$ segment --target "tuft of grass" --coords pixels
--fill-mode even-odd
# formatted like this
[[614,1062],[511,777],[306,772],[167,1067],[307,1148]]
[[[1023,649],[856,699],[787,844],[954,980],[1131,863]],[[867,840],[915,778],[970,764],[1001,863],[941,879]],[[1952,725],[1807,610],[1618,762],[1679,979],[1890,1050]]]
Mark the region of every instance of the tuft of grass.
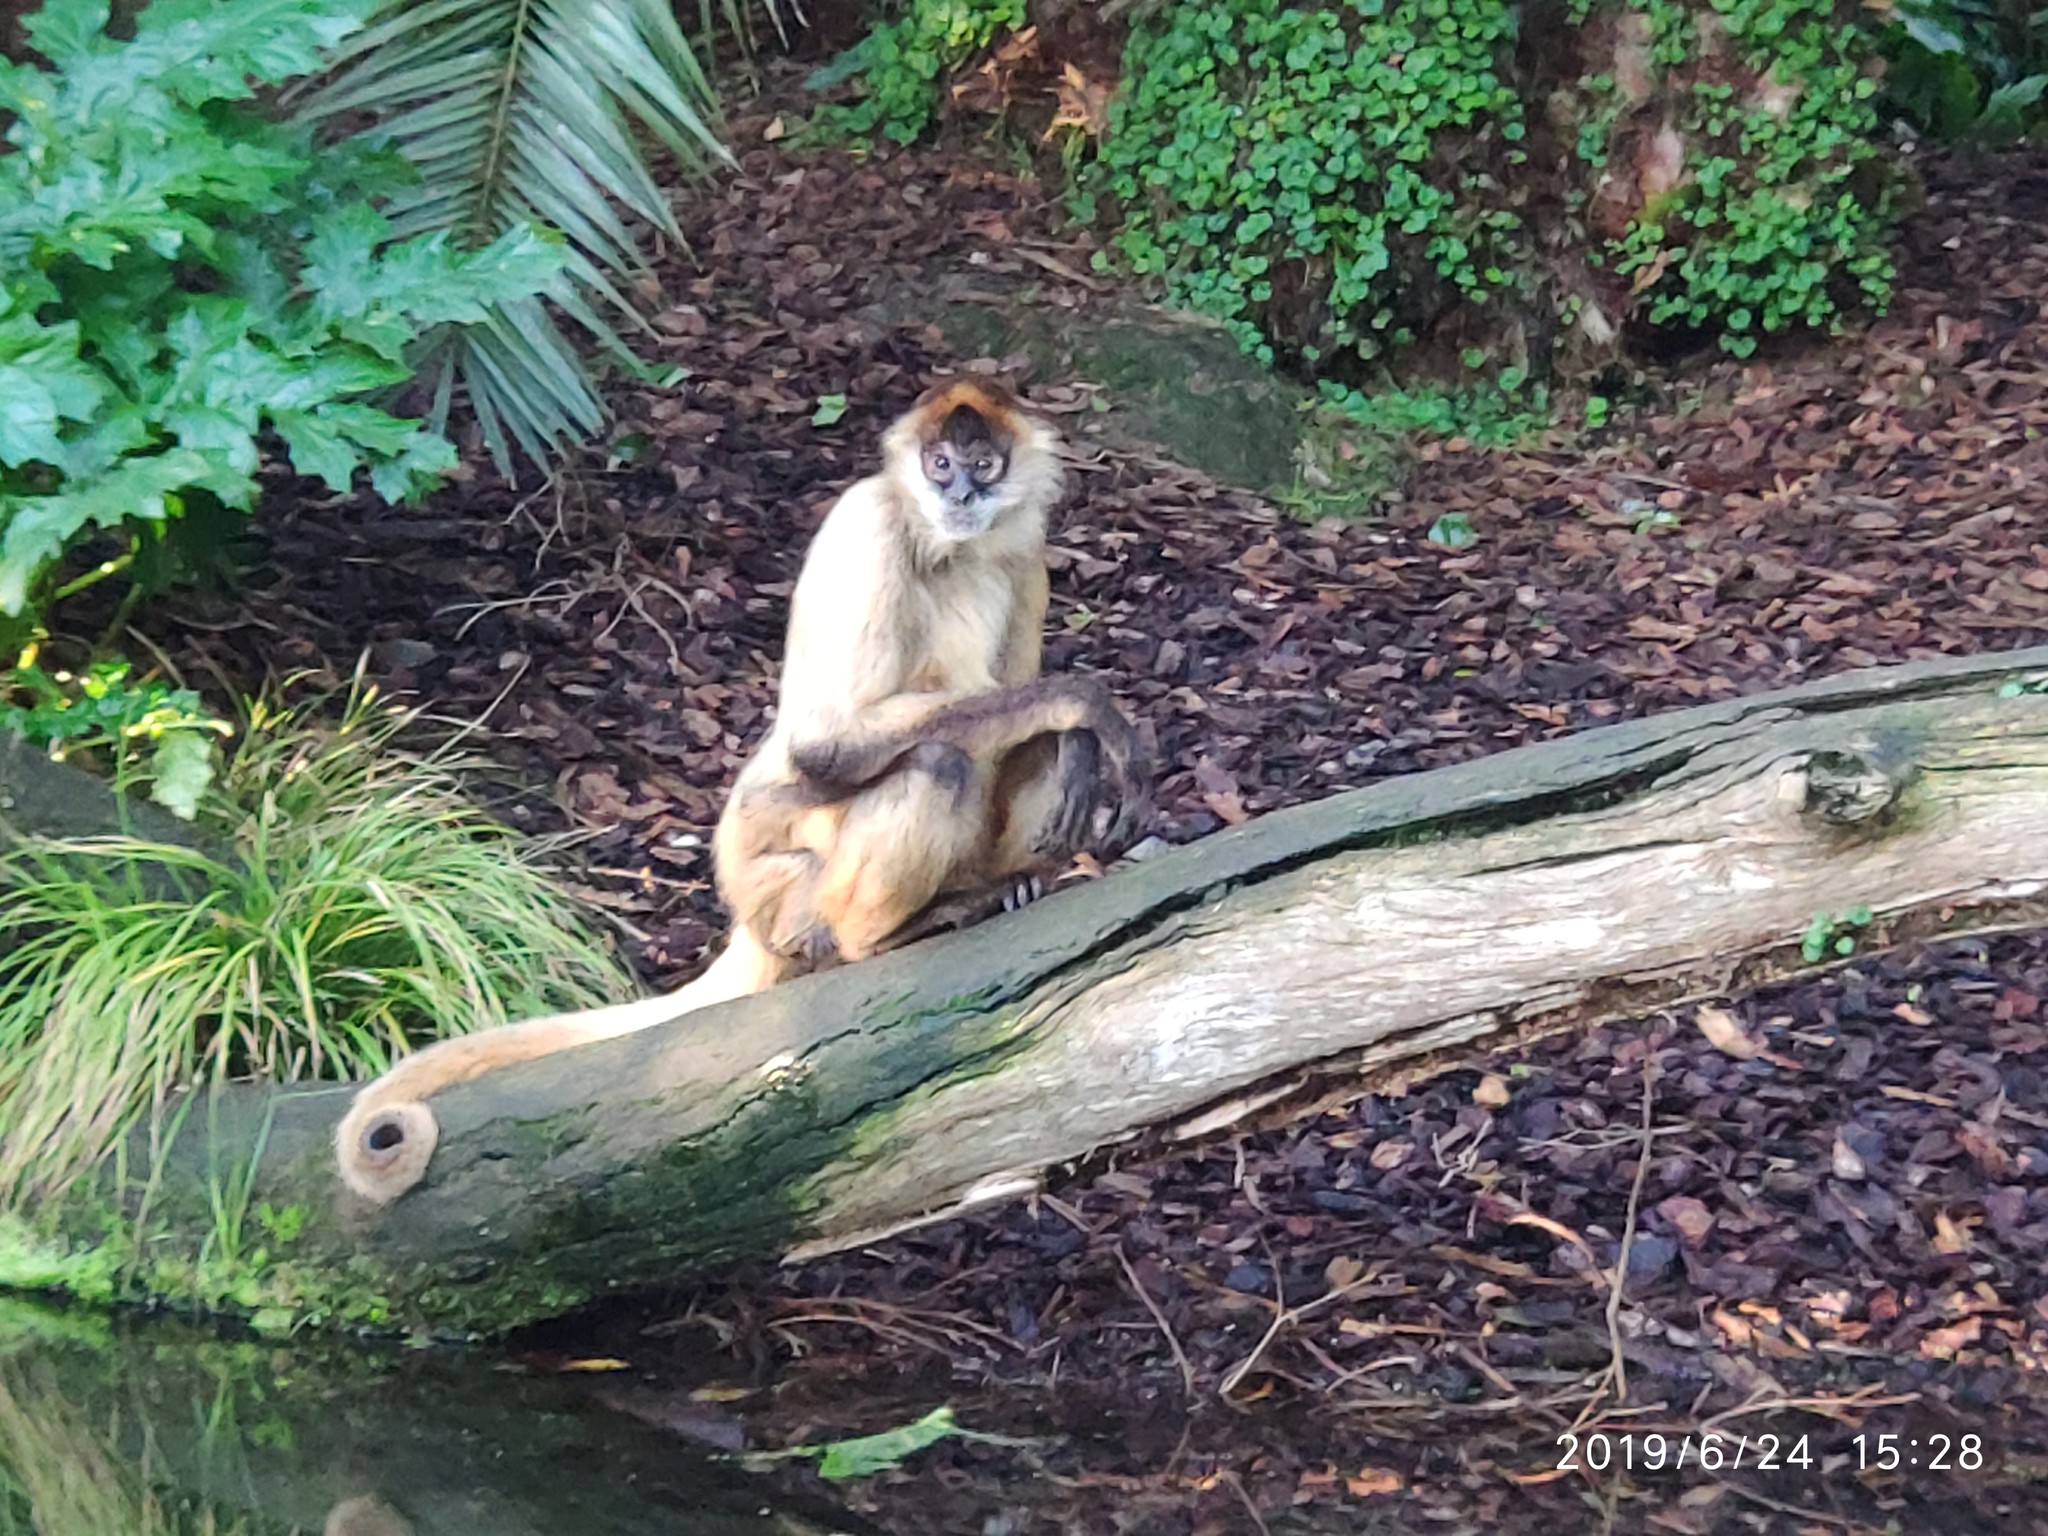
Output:
[[21,838],[0,845],[0,1210],[23,1209],[58,1194],[185,1087],[229,1078],[352,1079],[375,1075],[412,1044],[524,1017],[622,999],[635,991],[629,973],[572,897],[549,882],[544,845],[493,822],[463,794],[465,777],[481,765],[446,744],[421,755],[397,745],[417,713],[390,709],[359,684],[332,725],[312,712],[257,703],[195,817],[195,847],[127,838]]

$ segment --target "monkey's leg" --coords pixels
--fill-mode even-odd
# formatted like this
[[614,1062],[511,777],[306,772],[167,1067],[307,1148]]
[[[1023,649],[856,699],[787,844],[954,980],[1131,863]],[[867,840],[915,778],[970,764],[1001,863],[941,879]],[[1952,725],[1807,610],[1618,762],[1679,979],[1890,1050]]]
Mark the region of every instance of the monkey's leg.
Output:
[[1099,745],[1090,731],[1036,737],[1002,756],[989,798],[978,859],[959,870],[952,885],[879,947],[895,949],[937,933],[971,925],[999,913],[1018,910],[1043,896],[1048,884],[1086,843],[1093,811],[1102,790]]
[[841,956],[850,962],[875,954],[943,891],[957,886],[962,872],[974,868],[985,848],[987,782],[965,755],[948,748],[918,752],[902,770],[872,786],[849,802],[836,844],[819,879],[813,900],[820,919],[831,929]]

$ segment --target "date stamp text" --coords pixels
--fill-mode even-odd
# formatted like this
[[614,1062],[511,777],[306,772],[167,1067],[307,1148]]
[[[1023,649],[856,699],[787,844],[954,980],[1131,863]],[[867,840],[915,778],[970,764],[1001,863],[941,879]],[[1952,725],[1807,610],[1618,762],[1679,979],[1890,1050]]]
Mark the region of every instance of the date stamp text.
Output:
[[[1679,1472],[1687,1470],[1776,1472],[1812,1470],[1822,1463],[1808,1434],[1690,1432],[1669,1434],[1646,1431],[1597,1431],[1559,1435],[1556,1471],[1614,1471]],[[1857,1434],[1849,1444],[1848,1465],[1858,1472],[1911,1470],[1976,1472],[1985,1466],[1985,1444],[1978,1434],[1936,1435]]]

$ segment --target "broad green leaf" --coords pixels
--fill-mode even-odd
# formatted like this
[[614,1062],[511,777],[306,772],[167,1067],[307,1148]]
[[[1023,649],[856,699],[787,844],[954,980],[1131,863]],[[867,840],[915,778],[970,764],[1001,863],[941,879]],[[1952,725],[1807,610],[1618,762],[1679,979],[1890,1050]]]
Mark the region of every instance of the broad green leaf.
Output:
[[25,17],[21,23],[32,47],[59,70],[85,56],[101,38],[110,16],[110,8],[105,0],[46,0],[39,10]]
[[136,17],[135,65],[160,72],[181,98],[195,105],[215,100],[244,98],[252,93],[250,81],[273,83],[318,72],[328,51],[361,27],[367,5],[361,0],[237,0],[230,6],[215,0],[153,0]]
[[1909,37],[1933,54],[1965,53],[1967,45],[1961,35],[1935,13],[1934,8],[1915,4],[1901,4],[1895,14]]
[[23,612],[31,582],[83,528],[118,526],[131,518],[159,522],[169,514],[169,499],[188,486],[216,479],[219,467],[202,454],[185,448],[174,448],[156,456],[127,459],[96,480],[46,496],[0,496],[0,613],[12,617]]
[[416,432],[403,451],[397,457],[373,465],[370,472],[372,486],[386,501],[397,502],[410,500],[433,489],[459,461],[454,446],[444,438],[425,432]]
[[25,370],[10,365],[0,366],[0,464],[17,467],[32,462],[55,464],[61,458],[62,446],[57,430],[59,415],[51,393]]
[[[56,332],[44,332],[53,339],[48,345],[13,349],[14,361],[0,362],[0,462],[14,467],[33,461],[59,466],[64,456],[58,425],[64,420],[85,421],[104,398],[106,388],[98,375],[77,359],[74,349],[64,347]],[[8,353],[6,333],[0,330],[0,357]]]
[[873,34],[869,34],[824,64],[817,67],[803,80],[803,90],[814,92],[830,90],[861,73],[868,67],[868,43]]
[[355,471],[361,463],[360,454],[331,424],[312,412],[286,411],[273,414],[272,423],[287,446],[292,463],[299,473],[319,478],[335,494],[345,494],[351,488]]
[[307,244],[303,280],[316,294],[318,312],[328,316],[362,314],[377,301],[375,255],[377,246],[389,238],[390,222],[367,204],[355,203],[319,219]]
[[342,338],[365,347],[390,364],[403,365],[420,329],[408,316],[394,312],[365,316],[346,316],[333,321],[333,330]]
[[190,405],[171,409],[163,412],[163,424],[183,447],[214,452],[223,463],[240,476],[253,475],[259,466],[260,456],[255,438],[258,422],[253,409],[245,413],[233,412],[209,405]]
[[331,401],[384,389],[405,382],[410,376],[410,370],[363,351],[333,349],[317,357],[301,360],[289,370],[289,382],[271,397],[276,409],[304,409]]
[[1979,136],[1993,140],[2017,137],[2025,128],[2030,109],[2037,105],[2048,86],[2048,74],[2035,74],[1996,88],[1987,99],[1976,129]]
[[357,402],[337,402],[320,408],[318,415],[342,436],[374,455],[390,456],[402,453],[413,441],[419,430],[419,422],[397,417],[375,407]]
[[960,1433],[950,1406],[941,1406],[917,1421],[878,1434],[835,1442],[822,1448],[819,1471],[826,1479],[839,1480],[869,1476],[894,1468],[916,1452]]
[[215,778],[215,757],[212,733],[200,730],[180,729],[166,732],[155,740],[150,762],[151,782],[150,798],[184,820],[194,820],[202,797]]

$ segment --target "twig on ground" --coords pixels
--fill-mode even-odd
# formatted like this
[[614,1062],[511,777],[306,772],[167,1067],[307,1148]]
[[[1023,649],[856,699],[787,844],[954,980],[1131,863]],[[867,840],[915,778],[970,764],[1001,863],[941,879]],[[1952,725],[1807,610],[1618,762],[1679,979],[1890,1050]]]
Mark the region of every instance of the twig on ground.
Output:
[[1630,1194],[1622,1237],[1611,1282],[1606,1314],[1611,1354],[1609,1369],[1618,1402],[1625,1402],[1628,1396],[1625,1361],[1620,1330],[1620,1316],[1626,1289],[1630,1258],[1637,1231],[1641,1199],[1653,1146],[1654,1058],[1645,1056],[1642,1069],[1641,1133],[1635,1173]]
[[1195,1395],[1196,1381],[1194,1369],[1163,1311],[1153,1300],[1137,1274],[1124,1250],[1119,1246],[1116,1251],[1119,1262],[1133,1290],[1162,1333],[1181,1372],[1187,1398],[1191,1401]]

